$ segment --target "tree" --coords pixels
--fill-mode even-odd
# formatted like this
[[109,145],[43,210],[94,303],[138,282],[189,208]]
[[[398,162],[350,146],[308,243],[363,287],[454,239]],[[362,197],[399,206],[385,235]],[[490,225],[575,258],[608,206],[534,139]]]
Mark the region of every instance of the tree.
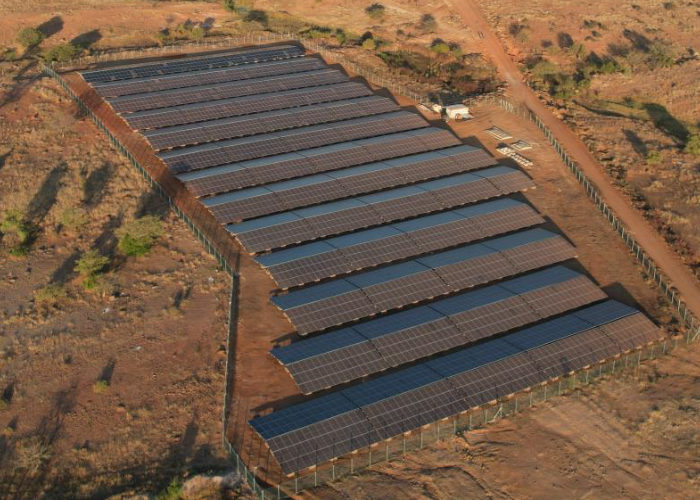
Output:
[[656,165],[662,162],[663,158],[663,156],[661,152],[657,150],[651,150],[647,153],[646,157],[646,161],[648,165]]
[[420,23],[420,27],[423,31],[428,32],[434,32],[437,27],[437,23],[433,15],[429,14],[424,14],[421,18]]
[[147,254],[162,234],[162,226],[158,218],[153,216],[144,216],[129,223],[121,227],[117,232],[119,238],[118,247],[121,252],[128,256],[141,256]]
[[83,279],[83,283],[86,289],[94,288],[100,275],[109,262],[108,258],[102,255],[96,250],[89,250],[83,254],[79,260],[77,261],[74,269],[78,272]]
[[71,60],[79,52],[78,48],[73,45],[74,44],[66,43],[52,47],[43,53],[43,57],[45,61],[50,62],[54,61],[59,62],[66,62]]
[[382,4],[378,3],[374,3],[365,8],[366,14],[371,18],[377,20],[381,19],[384,16],[386,8]]
[[11,237],[10,253],[17,256],[26,254],[34,231],[32,225],[25,220],[23,214],[18,210],[12,209],[5,212],[5,216],[0,224],[0,233]]
[[234,0],[223,0],[222,4],[225,9],[231,12],[235,12],[236,8]]
[[268,21],[268,16],[266,12],[262,10],[250,10],[247,14],[244,19],[247,22],[257,22],[263,25],[267,25]]
[[29,49],[34,47],[38,45],[42,41],[44,37],[43,33],[36,28],[28,27],[20,30],[17,36],[17,40],[25,49]]

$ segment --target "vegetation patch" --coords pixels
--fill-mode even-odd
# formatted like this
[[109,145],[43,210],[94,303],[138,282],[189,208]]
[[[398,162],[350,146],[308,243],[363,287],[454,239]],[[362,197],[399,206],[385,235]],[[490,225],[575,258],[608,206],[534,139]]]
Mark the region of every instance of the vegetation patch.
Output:
[[118,246],[119,250],[127,256],[141,256],[147,254],[161,236],[163,232],[160,220],[156,216],[147,215],[131,222],[121,227],[117,232],[119,239]]
[[84,253],[76,263],[74,270],[79,273],[83,281],[83,284],[86,289],[93,289],[98,283],[99,278],[102,274],[109,261],[108,257],[102,255],[96,250],[91,250]]

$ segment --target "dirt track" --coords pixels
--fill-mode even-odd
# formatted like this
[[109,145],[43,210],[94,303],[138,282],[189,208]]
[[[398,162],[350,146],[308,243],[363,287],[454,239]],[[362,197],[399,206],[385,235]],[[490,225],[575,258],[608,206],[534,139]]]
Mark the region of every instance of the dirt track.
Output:
[[509,86],[509,95],[515,100],[525,105],[536,114],[551,130],[559,142],[577,162],[585,174],[598,188],[604,200],[624,223],[639,243],[660,268],[678,290],[690,309],[696,316],[700,316],[700,288],[692,273],[667,246],[663,239],[647,222],[643,217],[611,183],[604,171],[581,140],[562,122],[552,114],[523,80],[517,66],[505,51],[501,42],[493,32],[474,0],[452,0],[453,8],[472,29],[483,36],[483,52],[488,54]]

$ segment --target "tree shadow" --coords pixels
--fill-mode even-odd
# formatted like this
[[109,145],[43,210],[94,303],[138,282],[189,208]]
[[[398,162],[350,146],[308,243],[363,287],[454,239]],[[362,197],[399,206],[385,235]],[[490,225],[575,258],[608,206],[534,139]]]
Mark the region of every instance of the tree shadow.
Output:
[[69,257],[65,259],[61,265],[55,270],[50,279],[50,283],[62,285],[68,282],[71,277],[75,274],[74,269],[76,264],[82,253],[78,250],[74,250]]
[[9,151],[1,155],[0,156],[0,172],[4,166],[6,162],[8,157],[12,154],[13,150],[14,149],[10,149]]
[[[101,234],[97,237],[93,243],[92,248],[96,250],[103,255],[108,256],[116,254],[118,239],[116,235],[116,231],[121,225],[123,221],[123,213],[120,212],[114,216],[110,215],[108,220],[104,225]],[[113,267],[118,267],[119,263],[114,261],[111,265]]]
[[0,103],[0,107],[3,107],[12,102],[19,100],[25,91],[29,89],[33,83],[41,78],[42,76],[41,72],[32,72],[38,65],[37,59],[30,58],[26,65],[20,69],[12,79],[13,83],[4,93],[4,99]]
[[187,286],[177,291],[177,292],[173,298],[173,305],[176,309],[180,308],[183,302],[189,298],[191,294],[192,288],[191,286]]
[[557,43],[560,49],[568,49],[572,47],[574,43],[572,36],[570,34],[563,32],[559,32],[557,35]]
[[63,29],[64,23],[60,16],[55,16],[38,26],[37,30],[41,32],[44,38],[48,38],[59,32]]
[[651,41],[646,37],[640,33],[634,30],[624,29],[623,32],[623,36],[632,43],[632,46],[636,49],[646,53],[649,53]]
[[647,112],[652,121],[658,130],[675,139],[681,144],[685,144],[689,136],[689,132],[685,125],[673,116],[669,112],[664,106],[656,103],[646,103],[642,106]]
[[170,209],[167,201],[158,193],[154,190],[142,194],[139,200],[138,207],[135,214],[137,218],[147,215],[151,215],[156,216],[162,219],[167,215]]
[[105,382],[110,385],[113,375],[116,364],[116,359],[111,358],[103,368],[98,379],[96,380]]
[[623,132],[626,138],[633,148],[636,153],[645,158],[649,150],[644,142],[634,131],[627,129],[623,129]]
[[93,207],[99,204],[103,197],[105,189],[114,172],[114,167],[109,163],[104,163],[101,167],[91,172],[86,179],[83,186],[83,202],[88,207]]
[[210,31],[214,24],[215,20],[215,18],[211,17],[206,17],[200,24],[200,25],[206,32]]
[[46,216],[55,203],[58,192],[61,186],[61,182],[67,171],[66,165],[62,163],[54,168],[48,173],[37,192],[29,203],[26,210],[26,217],[29,222],[36,223],[41,222]]
[[88,49],[103,38],[99,30],[94,28],[93,30],[83,33],[77,36],[70,41],[70,44],[81,49]]

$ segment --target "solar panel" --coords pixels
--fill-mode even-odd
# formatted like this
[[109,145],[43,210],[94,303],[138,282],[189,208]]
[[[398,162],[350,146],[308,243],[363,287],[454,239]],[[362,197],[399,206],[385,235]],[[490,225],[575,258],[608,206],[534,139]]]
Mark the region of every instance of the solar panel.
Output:
[[138,94],[112,98],[108,100],[113,109],[119,113],[127,113],[211,101],[251,95],[338,83],[347,81],[347,76],[339,70],[326,68],[302,73],[272,76],[239,81],[229,82]]
[[[455,136],[444,130],[433,128],[424,128],[410,131],[395,133],[373,138],[363,139],[252,160],[180,174],[178,178],[187,184],[188,189],[196,196],[208,195],[260,184],[277,181],[390,158],[400,155],[417,153],[456,145],[460,143]],[[378,149],[379,144],[385,146]],[[395,149],[394,145],[402,146]]]
[[[350,327],[302,340],[283,347],[273,349],[271,353],[284,364],[302,391],[307,394],[479,340],[603,299],[606,295],[584,276],[561,266],[557,266],[524,276],[450,297],[433,301],[428,304],[382,316]],[[346,352],[352,353],[360,351],[369,353],[365,359],[353,359],[342,370],[338,369],[338,361],[351,358]],[[538,302],[544,300],[553,305],[540,313]]]
[[282,110],[278,110],[249,115],[163,128],[143,133],[155,149],[159,150],[247,136],[292,128],[307,126],[396,111],[399,107],[390,99],[378,96],[369,96],[360,98]]
[[104,97],[115,97],[140,93],[161,91],[217,83],[308,71],[322,68],[326,66],[325,62],[317,58],[309,57],[299,58],[247,65],[196,71],[151,77],[136,78],[111,82],[98,82],[93,85],[99,94]]
[[188,56],[161,62],[122,66],[115,68],[80,72],[84,79],[90,83],[95,83],[146,77],[151,77],[169,74],[218,68],[283,59],[302,56],[304,52],[300,46],[286,45],[207,55],[198,57]]
[[172,171],[178,173],[263,157],[307,149],[374,136],[427,127],[427,123],[421,116],[405,111],[394,112],[359,118],[334,123],[304,127],[283,131],[195,146],[165,152],[158,154]]
[[[521,330],[507,336],[486,341],[441,357],[338,391],[294,405],[250,421],[251,426],[264,438],[285,472],[290,473],[410,430],[517,391],[549,378],[590,364],[614,352],[615,347],[607,335],[619,335],[639,345],[659,337],[658,329],[639,313],[632,311],[608,322],[602,320],[592,325],[580,319],[573,313]],[[640,328],[632,329],[631,320]]]
[[[440,176],[453,174],[465,170],[472,170],[492,165],[494,161],[488,154],[481,150],[467,146],[458,146],[452,148],[414,155],[401,158],[403,165],[397,166],[393,160],[368,164],[266,185],[264,189],[250,188],[208,198],[203,200],[218,220],[227,222],[266,215],[282,209],[290,210],[304,206],[365,193]],[[410,165],[425,164],[432,167],[418,174],[411,171]]]
[[[470,287],[520,272],[502,258],[496,266],[483,266],[484,260],[502,256],[490,246],[498,246],[508,249],[519,248],[526,250],[529,245],[542,245],[541,250],[548,265],[570,257],[573,250],[569,245],[569,253],[549,252],[546,245],[557,246],[561,243],[568,245],[561,237],[547,231],[535,229],[527,231],[533,234],[520,238],[521,244],[508,243],[509,237],[498,238],[481,243],[463,246],[431,255],[362,272],[274,297],[272,302],[282,309],[302,335],[426,299]],[[335,311],[331,306],[342,304],[344,299],[354,300],[352,307],[340,307]],[[479,269],[478,273],[471,272],[475,268]]]
[[[431,181],[353,198],[363,206],[349,207],[346,202],[337,201],[284,213],[294,214],[293,220],[296,228],[300,219],[307,220],[311,231],[288,231],[280,217],[266,216],[227,226],[228,230],[237,236],[242,245],[250,252],[258,252],[318,238],[393,221],[447,208],[439,198],[443,191],[448,191],[454,195],[461,189],[464,195],[460,197],[454,196],[453,204],[463,204],[483,199],[481,193],[475,193],[471,186],[475,183],[487,182],[480,175],[490,169],[486,169],[475,174],[462,174],[441,179],[437,182]],[[521,189],[532,185],[530,179],[521,173]],[[509,194],[496,191],[496,195]]]

